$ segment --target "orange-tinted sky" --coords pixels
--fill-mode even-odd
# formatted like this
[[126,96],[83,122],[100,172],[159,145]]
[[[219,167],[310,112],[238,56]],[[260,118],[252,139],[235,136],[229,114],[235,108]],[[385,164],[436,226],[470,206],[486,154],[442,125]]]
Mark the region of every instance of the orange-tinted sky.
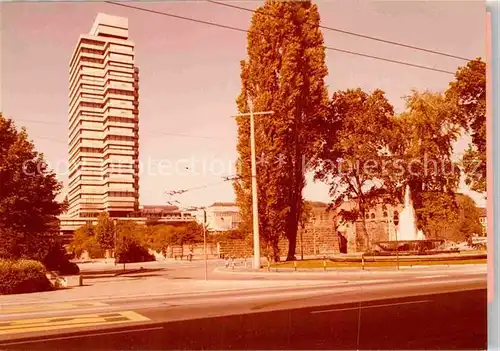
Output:
[[[97,13],[102,12],[129,18],[130,37],[136,44],[136,58],[140,71],[140,158],[143,165],[140,181],[140,204],[163,204],[167,199],[163,191],[196,187],[214,183],[219,184],[191,191],[177,198],[185,205],[204,205],[216,201],[232,201],[234,197],[231,185],[221,181],[221,176],[233,174],[232,163],[236,158],[236,124],[229,116],[236,112],[235,99],[240,90],[239,61],[246,57],[246,34],[101,3],[32,3],[4,3],[0,4],[1,24],[1,91],[0,110],[26,128],[38,147],[66,184],[68,85],[68,68],[69,60],[79,35],[89,31]],[[485,9],[483,1],[339,1],[317,1],[323,25],[472,58],[485,55]],[[366,90],[382,89],[399,112],[403,107],[403,98],[412,88],[439,91],[445,90],[452,76],[327,50],[328,84],[331,94],[334,90],[360,87]],[[325,45],[453,71],[464,61],[411,50],[329,31],[324,31]],[[179,2],[131,3],[139,6],[247,29],[252,14],[204,2]],[[303,193],[307,199],[328,201],[327,187],[310,182]],[[255,9],[262,1],[240,1],[234,4]],[[458,156],[468,141],[463,139],[456,150]],[[186,170],[183,166],[194,161],[194,170]],[[481,196],[475,194],[474,199],[484,206]],[[187,160],[178,164],[179,173],[173,167],[178,160]]]

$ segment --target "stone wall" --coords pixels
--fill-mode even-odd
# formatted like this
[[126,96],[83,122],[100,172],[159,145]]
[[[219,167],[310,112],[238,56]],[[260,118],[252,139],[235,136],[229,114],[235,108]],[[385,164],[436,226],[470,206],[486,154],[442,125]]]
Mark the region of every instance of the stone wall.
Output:
[[[387,221],[381,220],[373,220],[369,219],[371,220],[366,220],[366,226],[369,237],[371,242],[384,241],[389,240],[388,225]],[[350,244],[354,252],[360,252],[366,250],[364,243],[363,233],[364,233],[362,221],[356,221],[355,242]]]
[[[395,210],[399,212],[403,209],[401,205],[393,206],[386,204],[380,203],[373,208],[368,210],[365,218],[367,231],[371,242],[394,240],[396,228],[393,219]],[[358,219],[355,223],[351,223],[352,231],[345,233],[348,240],[348,253],[362,252],[366,250],[364,243],[362,221]]]
[[[329,255],[339,253],[339,242],[338,237],[332,228],[326,227],[320,227],[312,229],[304,230],[300,229],[297,238],[296,250],[295,253],[297,258],[301,258],[302,252],[304,256],[321,255]],[[253,243],[249,237],[249,240],[229,240],[217,243],[220,257],[227,255],[241,258],[253,256]],[[281,238],[278,245],[280,256],[286,256],[288,252],[288,239]],[[261,255],[264,256],[265,250],[262,244],[261,251]]]
[[[181,245],[172,246],[168,247],[166,254],[166,258],[183,258],[188,256],[191,250],[195,259],[202,257],[204,257],[204,243],[198,243],[196,244],[179,246]],[[217,245],[212,243],[207,243],[207,258],[213,258],[218,257]],[[154,253],[157,259],[163,258],[163,255],[160,253]]]
[[220,258],[227,256],[231,257],[240,258],[249,257],[253,255],[253,243],[249,240],[234,239],[232,240],[227,240],[219,242],[217,244],[219,256]]
[[[297,235],[295,256],[299,259],[303,253],[304,256],[319,255],[329,255],[339,253],[339,239],[333,228],[333,227],[324,226],[322,227],[311,227],[300,229]],[[288,240],[284,238],[279,241],[280,256],[286,256],[288,252]]]

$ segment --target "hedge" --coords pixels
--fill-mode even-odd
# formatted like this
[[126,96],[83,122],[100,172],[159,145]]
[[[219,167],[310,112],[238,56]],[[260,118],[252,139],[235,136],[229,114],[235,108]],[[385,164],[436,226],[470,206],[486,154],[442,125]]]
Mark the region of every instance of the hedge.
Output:
[[46,276],[47,272],[44,266],[40,262],[31,260],[19,260],[15,261],[5,260],[0,260],[0,295],[37,292],[44,291],[48,291],[53,289],[52,284]]

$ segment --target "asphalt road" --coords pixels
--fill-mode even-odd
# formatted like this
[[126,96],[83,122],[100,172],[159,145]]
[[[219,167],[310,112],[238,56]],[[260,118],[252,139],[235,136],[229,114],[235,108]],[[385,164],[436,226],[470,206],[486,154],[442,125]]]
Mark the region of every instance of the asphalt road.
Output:
[[[324,280],[335,280],[347,278],[351,281],[371,279],[370,276],[376,275],[378,279],[391,279],[410,280],[418,276],[453,275],[462,276],[466,272],[476,273],[479,269],[473,265],[462,265],[446,267],[436,266],[416,268],[403,268],[398,271],[396,266],[363,271],[358,269],[330,269],[326,272],[321,271],[309,272],[300,272],[282,271],[277,273],[273,271],[269,272],[264,271],[258,272],[242,272],[237,270],[225,269],[223,260],[209,260],[207,264],[207,279],[212,280]],[[141,275],[152,276],[160,276],[166,279],[187,280],[205,279],[205,261],[171,261],[166,263],[158,261],[147,263],[127,265],[127,269],[136,269],[142,266],[147,270]],[[86,264],[83,269],[86,281],[92,282],[94,278],[99,276],[109,268],[119,272],[121,269],[119,264],[116,268],[113,264],[99,265]],[[237,261],[239,267],[243,267],[243,261]],[[484,273],[487,267],[482,264]],[[129,277],[138,276],[129,273]]]
[[321,287],[288,291],[267,291],[186,297],[149,299],[145,301],[117,301],[112,304],[118,311],[132,310],[148,320],[127,326],[107,327],[100,329],[96,327],[70,332],[57,332],[51,336],[36,336],[29,339],[0,342],[0,349],[45,350],[113,350],[190,349],[468,349],[485,349],[487,332],[486,297],[486,284],[484,276],[438,279],[433,281],[397,282],[343,286]]

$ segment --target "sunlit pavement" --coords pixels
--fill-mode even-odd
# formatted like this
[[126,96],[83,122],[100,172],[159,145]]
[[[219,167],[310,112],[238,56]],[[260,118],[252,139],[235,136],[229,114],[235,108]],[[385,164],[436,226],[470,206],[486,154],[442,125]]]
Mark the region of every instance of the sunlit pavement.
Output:
[[[483,274],[474,276],[444,277],[403,282],[398,281],[332,282],[315,286],[271,287],[211,293],[181,294],[95,301],[86,305],[82,303],[25,305],[4,309],[4,316],[0,322],[0,348],[67,349],[184,349],[216,348],[221,349],[297,348],[310,349],[325,348],[329,349],[362,348],[414,349],[429,348],[484,348],[486,331],[486,280]],[[358,333],[360,328],[360,338],[352,337]],[[361,310],[361,324],[357,323]]]
[[92,272],[84,276],[83,281],[84,286],[48,292],[27,294],[0,296],[0,319],[3,306],[14,304],[50,303],[69,301],[77,301],[107,299],[115,297],[121,299],[129,297],[146,296],[158,296],[188,293],[203,293],[212,291],[258,289],[305,286],[324,285],[342,283],[361,283],[365,284],[382,283],[396,281],[400,283],[419,281],[423,282],[439,280],[474,279],[478,277],[485,280],[486,274],[486,266],[470,267],[452,267],[446,268],[430,267],[426,269],[418,269],[395,271],[347,271],[335,270],[324,272],[251,272],[226,269],[216,262],[210,263],[207,268],[207,280],[205,280],[205,267],[203,262],[193,262],[188,264],[153,268],[147,267],[143,270],[133,270],[121,275],[102,275],[100,271]]
[[[71,333],[76,339],[85,333],[95,333],[98,329],[101,334],[87,338],[104,338],[108,344],[113,340],[123,349],[118,328],[126,328],[127,332],[133,333],[141,328],[158,328],[145,330],[145,334],[170,328],[183,328],[168,326],[164,324],[206,318],[227,318],[236,324],[261,318],[249,315],[257,313],[270,313],[269,318],[279,311],[288,311],[294,315],[304,308],[309,308],[386,299],[405,299],[410,296],[486,289],[486,266],[441,267],[437,266],[402,270],[384,270],[370,271],[332,270],[325,272],[272,272],[247,270],[243,267],[225,268],[223,261],[208,261],[205,269],[205,261],[184,262],[180,263],[161,262],[127,265],[127,274],[101,277],[101,273],[107,269],[83,271],[85,286],[64,290],[42,293],[0,296],[0,349],[4,348],[1,343],[33,337],[37,340],[32,345],[42,346],[39,341],[50,336],[58,338]],[[231,339],[218,340],[206,336],[200,338],[209,344],[226,348],[244,348],[238,339],[232,344],[223,344]],[[144,344],[140,347],[149,348],[202,348],[202,344],[187,343],[185,347],[175,343],[160,347],[161,343]],[[434,305],[427,304],[418,310],[426,309],[430,319],[435,313],[442,315],[446,311],[433,311]],[[309,348],[318,348],[313,345],[332,345],[320,338],[320,342],[312,340]],[[482,305],[475,310],[473,318],[482,319]],[[67,349],[68,344],[56,344],[66,338],[50,344],[55,348]],[[267,349],[287,344],[282,340],[277,345],[269,339]],[[477,295],[474,304],[483,304],[481,294]],[[346,309],[342,315],[351,313],[349,307],[337,307],[333,309]],[[248,339],[248,334],[245,342],[249,345],[259,345]],[[199,321],[206,329],[210,330],[205,321]],[[124,268],[116,267],[115,274]],[[89,345],[78,341],[78,346]],[[382,310],[397,308],[385,306]],[[400,306],[393,301],[390,306]],[[261,330],[255,330],[256,334],[265,332]],[[299,327],[307,329],[308,325]]]

